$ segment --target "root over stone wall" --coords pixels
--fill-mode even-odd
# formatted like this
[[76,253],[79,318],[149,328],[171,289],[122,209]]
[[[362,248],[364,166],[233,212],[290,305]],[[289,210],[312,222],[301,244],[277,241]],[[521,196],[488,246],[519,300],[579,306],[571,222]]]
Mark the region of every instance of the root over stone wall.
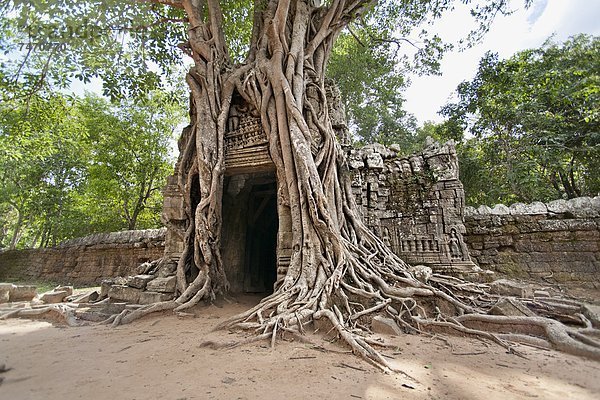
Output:
[[466,207],[465,211],[466,241],[472,258],[482,268],[491,270],[515,277],[561,283],[572,283],[591,288],[600,288],[600,196],[592,198],[584,197],[568,200],[558,200],[547,203],[535,202],[531,204],[516,203],[510,206],[498,205],[492,208],[483,205],[478,208]]
[[99,284],[103,278],[119,276],[135,275],[135,269],[141,263],[160,258],[163,254],[165,229],[155,229],[151,230],[129,231],[90,235],[86,237],[67,241],[54,248],[11,251],[0,252],[0,281],[31,281],[40,280],[80,285]]

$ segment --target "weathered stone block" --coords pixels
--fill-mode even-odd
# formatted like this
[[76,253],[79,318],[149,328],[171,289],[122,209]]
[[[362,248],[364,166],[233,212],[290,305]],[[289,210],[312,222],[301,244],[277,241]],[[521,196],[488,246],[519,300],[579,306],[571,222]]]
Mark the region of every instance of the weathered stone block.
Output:
[[169,293],[163,293],[147,291],[142,291],[144,292],[140,292],[138,302],[140,304],[149,304],[171,300],[173,299],[173,294]]
[[145,288],[147,283],[155,278],[154,277],[153,275],[134,275],[136,276],[131,276],[127,278],[127,286],[134,287],[134,288],[143,289]]
[[48,304],[60,303],[64,301],[67,296],[69,296],[68,292],[64,290],[55,290],[47,292],[46,292],[40,295],[39,299],[45,303]]
[[371,324],[371,330],[375,333],[383,334],[392,335],[398,336],[404,334],[400,328],[393,319],[384,317],[378,315],[373,317]]
[[367,154],[366,157],[366,164],[368,168],[372,169],[379,170],[383,169],[384,165],[383,159],[380,154],[376,153],[371,153],[373,154]]
[[505,279],[500,279],[495,281],[490,284],[490,288],[491,292],[503,296],[513,296],[525,298],[527,297],[531,297],[533,293],[531,286],[526,284]]
[[493,315],[512,316],[528,316],[532,317],[537,315],[530,310],[522,303],[515,299],[511,298],[503,298],[490,309],[489,314]]
[[37,294],[37,288],[32,285],[14,285],[10,291],[10,302],[21,301],[31,301]]
[[12,288],[14,285],[7,283],[0,283],[0,303],[6,303],[10,301],[10,292]]
[[89,292],[77,295],[70,296],[67,300],[68,301],[75,303],[87,303],[92,302],[97,300],[99,296],[98,292],[94,290]]
[[109,298],[113,301],[123,301],[129,303],[139,303],[140,294],[141,290],[127,286],[121,285],[112,285],[109,290],[108,293]]
[[147,283],[146,288],[148,291],[152,291],[164,293],[174,293],[176,288],[176,279],[175,275],[170,277],[162,278],[157,278]]

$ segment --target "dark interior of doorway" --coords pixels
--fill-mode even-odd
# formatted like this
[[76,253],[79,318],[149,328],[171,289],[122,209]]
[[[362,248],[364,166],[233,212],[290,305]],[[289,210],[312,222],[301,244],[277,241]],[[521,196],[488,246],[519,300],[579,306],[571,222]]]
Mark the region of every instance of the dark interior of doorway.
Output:
[[277,243],[278,220],[275,182],[266,183],[253,185],[248,198],[244,271],[244,293],[271,293],[276,279],[276,269],[277,257],[276,253]]

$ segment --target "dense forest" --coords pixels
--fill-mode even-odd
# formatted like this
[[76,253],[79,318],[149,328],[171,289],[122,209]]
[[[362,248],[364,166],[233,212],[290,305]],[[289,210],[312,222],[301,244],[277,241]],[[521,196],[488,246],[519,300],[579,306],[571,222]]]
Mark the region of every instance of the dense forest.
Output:
[[174,162],[172,151],[175,130],[182,117],[182,104],[162,92],[153,92],[145,101],[112,103],[92,93],[82,97],[69,96],[58,92],[36,94],[27,98],[4,102],[0,109],[0,248],[42,247],[55,245],[63,240],[96,232],[101,232],[159,227],[162,204],[161,190]]

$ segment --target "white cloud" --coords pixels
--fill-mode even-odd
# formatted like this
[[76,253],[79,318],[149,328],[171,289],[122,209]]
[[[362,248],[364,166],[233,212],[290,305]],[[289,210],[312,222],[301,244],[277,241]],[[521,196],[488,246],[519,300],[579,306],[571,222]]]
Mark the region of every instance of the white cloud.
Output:
[[[521,50],[538,47],[550,36],[555,34],[555,40],[562,41],[576,33],[600,34],[600,0],[536,0],[530,9],[526,10],[522,7],[523,2],[514,0],[511,5],[515,11],[512,15],[498,17],[481,44],[461,52],[452,52],[446,55],[442,62],[442,76],[412,77],[412,84],[405,94],[407,111],[413,113],[421,123],[428,120],[439,121],[444,119],[436,113],[451,97],[458,84],[463,81],[472,79],[477,69],[478,63],[486,51],[498,52],[501,58],[506,58]],[[459,7],[456,11],[448,15],[434,27],[444,40],[456,40],[465,35],[474,25],[466,7]]]

